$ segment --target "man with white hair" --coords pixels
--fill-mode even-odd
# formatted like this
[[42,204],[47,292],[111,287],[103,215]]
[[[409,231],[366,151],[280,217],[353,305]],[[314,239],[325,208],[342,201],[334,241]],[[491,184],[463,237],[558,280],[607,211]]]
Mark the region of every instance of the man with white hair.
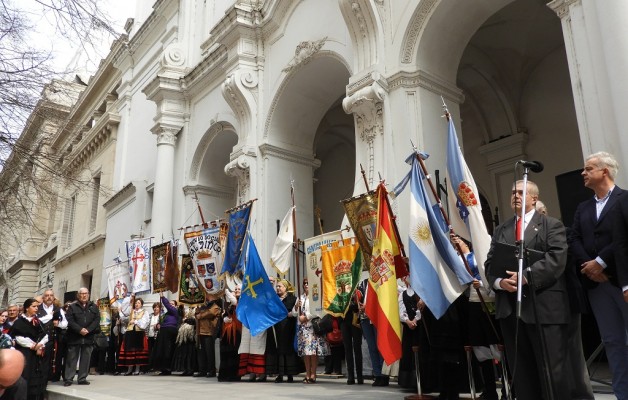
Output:
[[43,325],[50,339],[46,346],[46,355],[50,360],[49,379],[55,382],[60,380],[62,360],[61,354],[65,353],[65,343],[61,339],[66,328],[67,330],[67,319],[63,310],[58,304],[55,304],[55,296],[52,289],[48,289],[43,292],[42,299],[37,314],[38,319]]
[[599,329],[609,362],[609,366],[613,376],[612,385],[615,394],[619,400],[628,400],[628,330],[628,305],[624,300],[618,273],[619,268],[625,268],[627,260],[625,256],[616,254],[618,240],[614,232],[616,221],[620,224],[623,220],[616,209],[627,200],[628,194],[614,183],[618,168],[618,163],[612,155],[606,152],[597,152],[586,158],[582,174],[585,186],[593,190],[595,195],[578,206],[569,239],[570,252],[582,278],[583,285],[587,290],[589,301]]
[[76,373],[76,366],[80,355],[80,360],[78,376],[78,385],[88,385],[90,384],[86,379],[88,375],[91,356],[94,344],[93,335],[100,331],[100,315],[99,310],[95,303],[89,300],[89,290],[83,286],[77,293],[77,301],[70,305],[67,312],[68,326],[67,338],[68,348],[66,360],[64,386],[70,386]]

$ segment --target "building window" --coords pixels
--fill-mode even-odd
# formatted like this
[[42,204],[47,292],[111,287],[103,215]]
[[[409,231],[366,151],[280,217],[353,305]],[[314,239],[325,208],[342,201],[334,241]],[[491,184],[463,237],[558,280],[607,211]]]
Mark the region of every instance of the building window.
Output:
[[94,233],[96,226],[98,213],[99,203],[100,186],[101,178],[99,174],[98,176],[94,177],[93,182],[91,209],[89,230],[90,234]]
[[70,198],[66,200],[64,215],[63,230],[63,235],[64,245],[63,247],[67,249],[71,247],[72,243],[74,227],[75,215],[76,209],[76,205],[77,199],[75,195]]

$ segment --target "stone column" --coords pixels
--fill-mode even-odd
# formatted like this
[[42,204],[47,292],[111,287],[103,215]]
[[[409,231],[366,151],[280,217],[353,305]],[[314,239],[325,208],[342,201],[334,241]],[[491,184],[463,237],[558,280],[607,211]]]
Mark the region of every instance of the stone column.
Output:
[[159,126],[154,133],[157,135],[157,148],[155,178],[153,193],[153,200],[151,222],[151,234],[155,237],[170,237],[172,233],[174,172],[175,144],[179,128]]
[[[622,77],[628,69],[628,26],[624,23],[628,14],[628,3],[624,0],[606,0],[602,2],[593,0],[555,0],[547,4],[561,19],[580,134],[582,149],[585,156],[593,152],[604,150],[614,153],[621,165],[628,165],[628,137],[622,118],[628,106],[628,81]],[[625,174],[619,177],[625,184],[628,180]]]

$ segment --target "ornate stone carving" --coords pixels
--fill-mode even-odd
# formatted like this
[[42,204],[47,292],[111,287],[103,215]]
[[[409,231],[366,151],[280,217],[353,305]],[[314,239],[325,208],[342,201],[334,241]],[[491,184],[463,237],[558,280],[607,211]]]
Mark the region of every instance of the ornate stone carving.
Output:
[[360,138],[370,144],[378,134],[383,134],[383,119],[382,110],[385,91],[376,81],[374,83],[357,91],[352,95],[343,100],[343,107],[345,112],[354,114],[356,119],[356,123]]
[[317,41],[306,41],[300,42],[297,46],[295,51],[295,55],[288,65],[282,71],[287,73],[299,66],[307,64],[311,59],[313,55],[320,51],[326,41],[327,41],[328,37],[325,37]]
[[356,18],[362,37],[367,37],[367,28],[365,19],[362,11],[360,5],[356,2],[352,2],[351,7],[351,9]]
[[172,43],[165,48],[162,61],[162,65],[166,67],[182,67],[185,62],[185,55],[183,50],[181,46],[177,43]]
[[174,146],[176,142],[176,138],[179,131],[179,129],[173,128],[164,128],[162,127],[160,131],[157,135],[157,146],[164,144]]
[[245,200],[248,196],[251,184],[250,179],[250,163],[247,156],[241,155],[226,165],[224,171],[229,176],[236,177],[238,181],[238,205]]
[[581,6],[582,0],[553,0],[546,5],[553,10],[557,14],[560,19],[562,19],[568,16],[571,6],[577,4]]
[[441,0],[422,0],[412,19],[411,23],[409,25],[410,27],[407,32],[402,47],[402,56],[401,63],[412,63],[414,56],[415,47],[421,32],[422,31],[426,21],[436,5]]
[[227,76],[223,85],[223,95],[227,101],[240,117],[245,115],[245,110],[242,103],[239,98],[236,91],[237,89],[237,84],[235,78],[235,74],[233,73]]

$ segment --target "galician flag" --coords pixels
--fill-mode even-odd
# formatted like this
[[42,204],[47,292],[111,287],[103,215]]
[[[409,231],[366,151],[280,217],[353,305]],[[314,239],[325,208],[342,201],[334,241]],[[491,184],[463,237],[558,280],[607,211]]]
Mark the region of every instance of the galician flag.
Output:
[[[409,179],[411,187],[411,194],[409,240],[410,284],[438,320],[444,314],[448,307],[464,292],[464,285],[469,283],[474,279],[466,270],[462,260],[451,244],[448,236],[440,227],[432,207],[423,183],[424,176],[414,153],[405,161],[412,164],[411,172],[394,190],[396,196],[402,192]],[[423,153],[420,157],[427,158]]]
[[284,274],[290,269],[293,253],[292,253],[294,238],[294,231],[293,210],[295,210],[295,206],[292,206],[282,221],[279,232],[273,247],[270,258],[271,264],[279,273]]
[[466,239],[472,243],[474,254],[484,287],[489,287],[485,276],[484,263],[490,248],[491,238],[488,233],[482,213],[478,190],[460,149],[453,120],[449,117],[448,126],[447,167],[448,199],[450,214],[449,219],[455,233]]
[[401,358],[401,329],[399,313],[395,261],[400,255],[399,246],[394,235],[391,216],[386,201],[387,192],[382,182],[377,188],[378,200],[378,214],[375,238],[372,253],[365,308],[365,312],[377,330],[377,346],[386,363],[390,365]]

